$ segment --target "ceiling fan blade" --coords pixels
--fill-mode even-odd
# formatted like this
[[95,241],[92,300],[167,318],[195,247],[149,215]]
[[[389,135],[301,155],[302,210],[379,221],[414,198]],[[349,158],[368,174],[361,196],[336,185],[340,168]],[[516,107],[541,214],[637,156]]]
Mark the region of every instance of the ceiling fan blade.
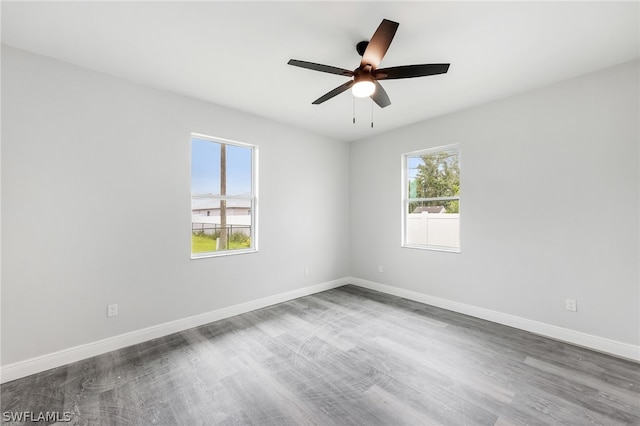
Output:
[[384,19],[373,35],[362,57],[361,66],[371,65],[374,70],[377,67],[386,53],[391,43],[399,25],[397,22]]
[[371,95],[371,99],[382,108],[390,105],[391,103],[389,98],[386,92],[380,84],[375,80],[376,89],[373,95]]
[[425,64],[401,66],[378,69],[373,72],[374,76],[377,80],[410,78],[434,75],[446,73],[448,71],[450,64]]
[[336,88],[317,99],[313,102],[311,103],[314,104],[320,104],[328,100],[349,89],[354,83],[354,82],[355,81],[351,80],[346,83]]
[[322,72],[340,75],[347,76],[353,76],[355,72],[348,70],[344,69],[326,65],[309,62],[292,59],[288,61],[289,66],[290,65]]

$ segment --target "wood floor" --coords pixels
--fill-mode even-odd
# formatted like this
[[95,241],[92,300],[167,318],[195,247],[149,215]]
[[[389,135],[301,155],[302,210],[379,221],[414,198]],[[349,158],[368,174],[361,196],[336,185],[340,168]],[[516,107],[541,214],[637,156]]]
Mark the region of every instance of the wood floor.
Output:
[[354,286],[346,286],[252,312],[95,357],[4,384],[1,388],[2,412],[55,412],[70,415],[71,424],[90,425],[435,425],[592,425],[640,424],[640,365],[510,328]]

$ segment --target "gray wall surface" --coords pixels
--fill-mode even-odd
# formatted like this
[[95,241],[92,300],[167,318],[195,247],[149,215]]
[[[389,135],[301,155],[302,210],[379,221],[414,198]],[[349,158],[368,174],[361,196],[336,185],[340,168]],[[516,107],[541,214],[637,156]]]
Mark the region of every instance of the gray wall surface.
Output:
[[[348,276],[348,145],[254,116],[144,87],[10,47],[2,50],[2,365],[264,297]],[[191,202],[190,196],[190,131],[254,144],[259,147],[259,253],[190,260]],[[119,316],[107,319],[105,310],[110,303],[119,303]],[[305,277],[303,268],[309,267],[312,273]]]
[[[635,345],[640,342],[639,212],[639,69],[637,60],[493,103],[438,118],[351,144],[351,274],[356,277]],[[402,153],[459,142],[461,149],[461,254],[401,248],[401,157]],[[565,298],[577,299],[578,312],[565,311]],[[378,273],[378,265],[384,265],[384,273]]]

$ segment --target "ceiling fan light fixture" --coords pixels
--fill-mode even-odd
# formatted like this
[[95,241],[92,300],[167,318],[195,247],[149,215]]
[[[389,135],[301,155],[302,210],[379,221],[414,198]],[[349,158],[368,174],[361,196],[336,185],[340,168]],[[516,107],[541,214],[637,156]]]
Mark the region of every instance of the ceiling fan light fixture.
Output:
[[374,94],[376,87],[372,77],[370,76],[363,76],[355,78],[355,83],[352,87],[352,92],[355,97],[368,97]]

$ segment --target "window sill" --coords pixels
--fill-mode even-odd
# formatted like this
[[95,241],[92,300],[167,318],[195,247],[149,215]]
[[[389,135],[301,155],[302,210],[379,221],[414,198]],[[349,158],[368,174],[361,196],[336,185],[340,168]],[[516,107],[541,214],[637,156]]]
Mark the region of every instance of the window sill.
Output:
[[401,247],[403,248],[423,250],[443,252],[456,253],[460,254],[461,252],[461,248],[438,246],[413,245],[402,245]]
[[220,252],[208,252],[195,254],[191,254],[191,260],[211,258],[229,256],[237,255],[254,253],[259,250],[252,248],[251,249],[237,250],[231,250]]

